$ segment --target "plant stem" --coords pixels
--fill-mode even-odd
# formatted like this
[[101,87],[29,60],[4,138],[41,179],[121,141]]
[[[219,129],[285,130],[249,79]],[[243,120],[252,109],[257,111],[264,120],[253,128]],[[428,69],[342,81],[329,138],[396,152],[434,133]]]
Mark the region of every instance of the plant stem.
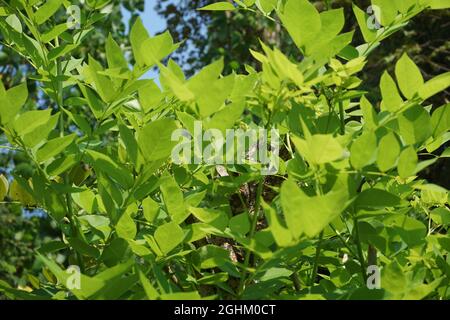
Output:
[[358,252],[359,260],[361,267],[362,276],[365,282],[367,280],[366,269],[364,257],[363,253],[360,239],[359,232],[358,222],[356,218],[354,219],[354,223],[356,242]]
[[310,286],[313,286],[315,279],[317,275],[318,265],[320,254],[321,248],[324,232],[322,231],[319,236],[318,245],[317,243],[315,258],[313,267],[309,283]]
[[343,135],[345,134],[345,115],[344,111],[343,102],[341,101],[339,101],[339,105],[340,123],[340,134]]
[[[252,215],[251,228],[249,234],[249,239],[253,239],[256,229],[259,216],[261,201],[262,193],[264,184],[264,180],[262,177],[259,182],[257,191],[256,200],[253,216]],[[247,279],[248,274],[247,270],[250,262],[251,253],[251,249],[247,249],[244,262],[244,266],[240,282],[239,291],[240,296],[245,288],[245,286]]]

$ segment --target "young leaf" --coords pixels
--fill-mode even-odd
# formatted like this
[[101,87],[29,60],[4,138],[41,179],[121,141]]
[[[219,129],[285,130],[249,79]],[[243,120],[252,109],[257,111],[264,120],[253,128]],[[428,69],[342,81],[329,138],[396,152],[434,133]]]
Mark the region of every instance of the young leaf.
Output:
[[297,149],[302,156],[310,163],[316,165],[324,164],[338,160],[342,158],[344,154],[344,150],[337,140],[331,135],[314,135],[304,140],[294,136],[293,135],[292,139]]
[[[372,0],[372,5],[374,6],[378,6],[381,17],[377,17],[383,26],[387,26],[391,24],[395,19],[397,16],[398,10],[397,12],[397,7],[394,0]],[[378,10],[374,10],[374,13],[377,14]]]
[[403,101],[399,93],[396,85],[394,81],[386,70],[381,77],[380,86],[382,96],[383,100],[381,105],[381,109],[393,112],[397,111],[402,105]]
[[410,59],[406,53],[405,53],[397,63],[395,68],[395,72],[398,83],[401,90],[403,94],[406,98],[411,99],[419,90],[424,84],[424,80],[422,75],[419,69],[414,62]]
[[160,62],[164,58],[170,54],[178,48],[180,44],[174,44],[173,39],[169,32],[167,31],[154,37],[149,38],[144,41],[141,46],[141,53],[146,66],[150,67]]
[[108,63],[108,67],[111,69],[118,68],[124,69],[128,69],[128,64],[122,52],[122,50],[118,44],[116,43],[111,34],[109,34],[109,35],[106,42],[106,55]]
[[303,50],[305,46],[314,41],[322,28],[320,15],[314,5],[307,0],[288,0],[284,7],[283,11],[278,13],[283,24],[299,49]]
[[65,1],[61,0],[48,0],[44,2],[44,3],[36,12],[34,15],[34,19],[38,25],[42,24],[48,20],[51,16],[53,16],[63,3]]
[[319,195],[311,197],[305,194],[297,185],[293,180],[289,179],[282,184],[281,191],[281,203],[286,220],[287,225],[293,237],[297,240],[303,233],[311,238],[317,235],[345,209],[345,204],[347,200],[346,192],[338,191],[332,191],[324,195]]
[[450,72],[447,72],[433,78],[425,83],[419,90],[419,95],[423,100],[427,100],[427,99],[444,90],[450,86]]
[[362,168],[375,162],[376,158],[377,146],[377,139],[375,133],[371,131],[366,131],[354,141],[351,147],[351,152],[350,161],[353,167],[357,169],[362,169]]
[[142,66],[145,65],[145,62],[143,54],[141,51],[141,47],[145,40],[149,38],[149,35],[140,18],[137,18],[136,21],[131,29],[130,34],[130,40],[134,57],[136,62],[138,66]]
[[3,84],[0,80],[0,121],[4,124],[8,124],[18,113],[19,115],[20,110],[26,102],[28,97],[28,93],[27,84],[23,83],[20,85],[12,88],[7,91],[5,91]]
[[395,167],[399,156],[401,151],[401,146],[394,132],[390,132],[381,138],[378,149],[377,162],[378,167],[381,171],[386,172]]

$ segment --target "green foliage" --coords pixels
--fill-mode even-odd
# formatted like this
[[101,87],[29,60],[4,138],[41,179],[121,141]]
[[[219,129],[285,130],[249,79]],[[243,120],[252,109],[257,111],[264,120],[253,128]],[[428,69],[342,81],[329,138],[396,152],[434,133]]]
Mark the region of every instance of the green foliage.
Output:
[[[41,271],[31,276],[24,291],[0,280],[0,291],[9,299],[194,299],[205,298],[228,299],[316,298],[335,299],[376,298],[393,299],[448,299],[448,200],[448,190],[419,177],[421,171],[438,160],[450,157],[441,147],[448,141],[449,105],[431,107],[426,100],[450,86],[448,72],[425,82],[419,67],[405,54],[396,62],[395,79],[386,71],[379,82],[383,100],[373,106],[365,95],[360,77],[375,48],[422,11],[443,6],[439,1],[417,1],[407,8],[388,1],[372,1],[382,8],[381,25],[375,36],[366,30],[363,15],[355,4],[353,8],[366,42],[353,41],[354,30],[343,33],[344,10],[338,9],[320,11],[308,1],[259,1],[222,2],[203,9],[261,12],[268,19],[279,18],[296,45],[301,61],[261,42],[261,50],[251,52],[260,65],[260,72],[247,65],[246,73],[223,75],[224,60],[219,59],[188,79],[173,60],[161,62],[178,47],[168,32],[151,38],[138,18],[130,32],[130,49],[125,49],[110,35],[105,42],[106,62],[88,55],[75,59],[75,51],[87,45],[83,29],[48,32],[54,15],[68,4],[62,1],[29,4],[19,1],[1,7],[0,30],[7,46],[26,59],[37,75],[8,90],[0,86],[0,124],[10,144],[24,153],[32,170],[27,174],[15,171],[11,185],[0,179],[0,197],[44,210],[60,232],[58,240],[42,245],[36,253]],[[216,166],[203,163],[177,164],[171,157],[173,131],[183,127],[195,136],[194,121],[201,121],[208,128],[224,129],[261,127],[278,130],[282,146],[276,175],[263,176],[260,165],[249,162]],[[28,98],[27,83],[36,80],[52,104],[41,108]],[[374,295],[367,286],[367,266],[376,265],[381,271],[381,285]],[[93,28],[107,1],[92,5],[85,24]],[[141,76],[156,65],[161,70],[161,88]],[[73,286],[74,276],[68,266],[80,268],[79,286]],[[66,262],[57,258],[67,254]]]

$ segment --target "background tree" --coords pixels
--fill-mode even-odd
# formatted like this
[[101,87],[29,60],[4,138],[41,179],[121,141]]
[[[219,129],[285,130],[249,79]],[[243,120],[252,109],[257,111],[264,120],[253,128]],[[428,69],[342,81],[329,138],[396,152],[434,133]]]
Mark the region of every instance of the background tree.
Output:
[[[28,276],[35,263],[35,254],[34,250],[57,236],[55,227],[42,211],[36,211],[32,208],[23,211],[19,205],[0,203],[0,279],[4,279],[17,285],[24,285],[28,280]],[[94,30],[89,33],[86,40],[89,46],[81,46],[74,54],[78,57],[85,57],[92,54],[96,59],[104,62],[106,58],[104,51],[105,42],[109,33],[120,43],[125,47],[129,45],[129,39],[126,34],[127,24],[132,25],[136,18],[144,9],[145,0],[134,0],[120,1],[114,0],[103,10],[105,14]],[[2,35],[0,32],[0,79],[7,89],[21,83],[35,74],[35,70],[33,70],[24,58],[16,54],[3,43]],[[31,175],[33,169],[22,153],[7,149],[0,149],[0,174],[10,177],[10,173],[15,173],[26,177]],[[33,104],[44,106],[53,103],[41,92],[39,81],[27,81],[29,94]],[[64,12],[60,12],[56,18],[57,23],[64,23],[68,17]],[[131,21],[124,21],[123,10],[131,12]],[[71,4],[83,7],[88,6],[89,1],[82,3],[78,1],[71,1]],[[5,138],[0,129],[0,144],[5,145]],[[82,25],[90,11],[80,10],[85,15],[82,19]],[[6,5],[11,1],[0,1],[0,5]],[[75,96],[80,93],[70,92]]]

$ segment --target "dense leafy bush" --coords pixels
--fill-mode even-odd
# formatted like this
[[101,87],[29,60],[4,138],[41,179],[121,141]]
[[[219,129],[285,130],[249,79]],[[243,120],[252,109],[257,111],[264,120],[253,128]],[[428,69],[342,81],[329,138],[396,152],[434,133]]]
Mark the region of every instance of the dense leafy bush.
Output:
[[[450,8],[445,0],[373,1],[372,16],[354,4],[353,10],[366,43],[353,44],[354,31],[342,33],[345,22],[343,9],[317,10],[308,0],[248,0],[216,3],[203,10],[250,11],[282,24],[298,48],[299,62],[262,43],[260,52],[250,52],[262,67],[260,72],[247,65],[245,74],[222,75],[224,60],[215,61],[188,80],[175,62],[160,63],[178,47],[168,32],[151,38],[138,19],[129,33],[131,48],[120,45],[109,35],[105,45],[106,67],[93,57],[73,56],[75,51],[90,44],[83,41],[107,12],[108,1],[87,1],[81,11],[81,24],[55,24],[53,16],[71,4],[67,1],[1,1],[0,28],[5,44],[36,69],[26,82],[9,89],[0,84],[0,124],[10,144],[25,154],[32,169],[30,175],[15,173],[12,182],[1,177],[0,197],[27,207],[43,209],[60,229],[61,239],[44,243],[37,252],[42,272],[29,276],[29,286],[18,288],[0,279],[0,289],[7,298],[32,299],[178,299],[214,298],[221,299],[303,298],[332,299],[447,299],[449,281],[448,190],[417,177],[420,172],[438,160],[450,157],[444,146],[449,139],[450,105],[432,106],[427,101],[450,86],[450,73],[439,74],[427,82],[406,52],[395,64],[395,76],[386,72],[380,76],[381,102],[369,101],[358,76],[382,40],[404,27],[410,19],[425,10]],[[210,161],[212,146],[221,145],[219,137],[234,127],[242,133],[266,129],[271,135],[249,148],[246,159],[239,159],[240,150],[220,150],[238,161]],[[43,106],[28,98],[27,84],[37,82],[51,103]],[[173,151],[178,148],[177,131],[186,151],[199,161],[181,162]],[[160,68],[160,86],[141,77],[154,66]],[[267,149],[272,169],[252,160],[255,154]]]

